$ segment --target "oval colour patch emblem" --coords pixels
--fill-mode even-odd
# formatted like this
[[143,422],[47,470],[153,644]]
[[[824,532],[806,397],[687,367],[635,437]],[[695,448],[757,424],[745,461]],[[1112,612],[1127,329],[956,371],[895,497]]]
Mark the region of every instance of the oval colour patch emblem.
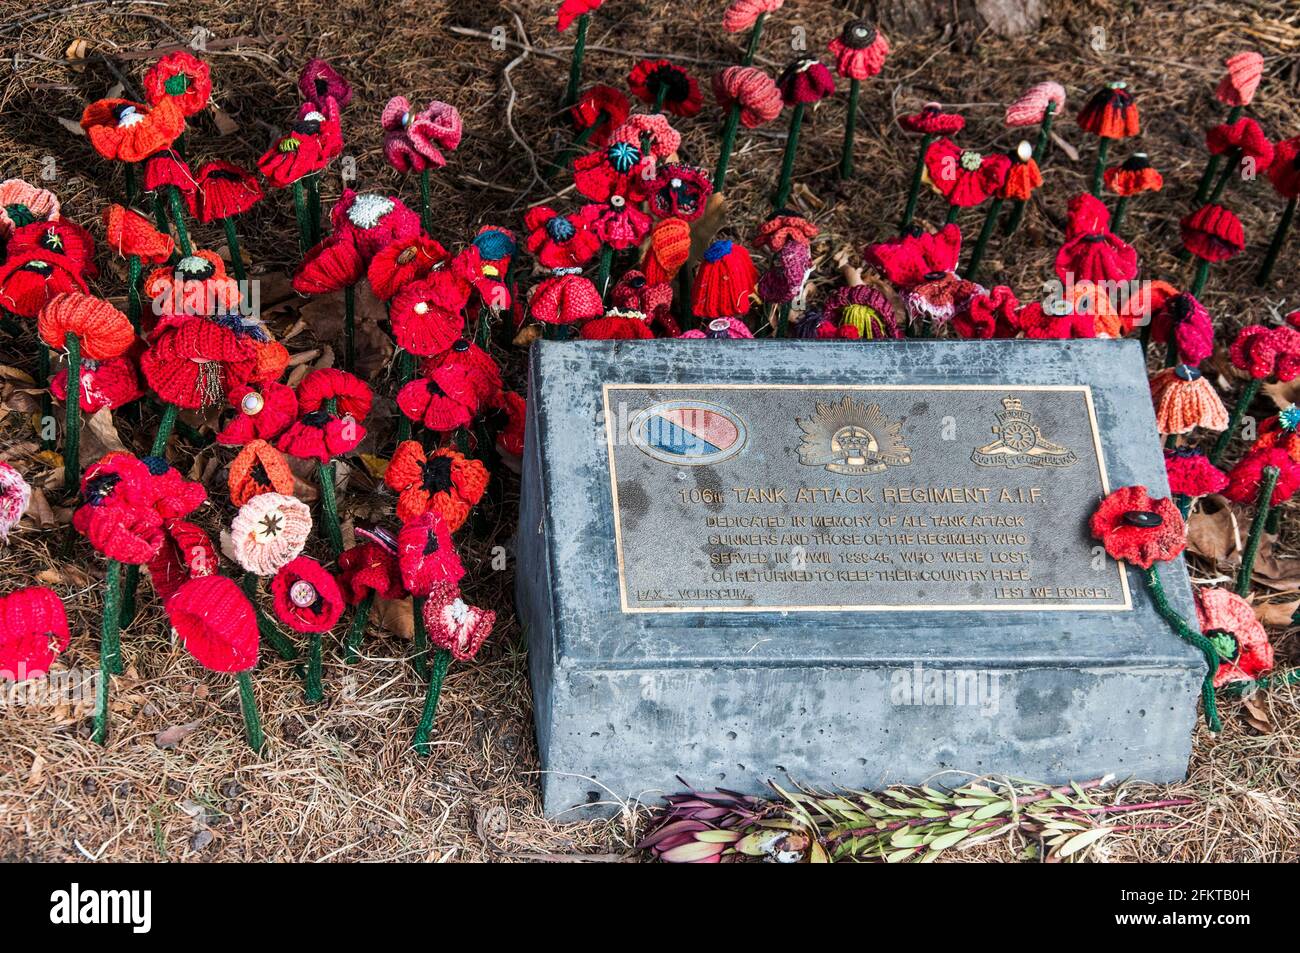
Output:
[[747,429],[744,423],[736,414],[717,405],[701,401],[679,400],[658,403],[638,413],[631,422],[628,435],[632,443],[653,459],[676,465],[699,466],[718,463],[739,453],[746,443]]

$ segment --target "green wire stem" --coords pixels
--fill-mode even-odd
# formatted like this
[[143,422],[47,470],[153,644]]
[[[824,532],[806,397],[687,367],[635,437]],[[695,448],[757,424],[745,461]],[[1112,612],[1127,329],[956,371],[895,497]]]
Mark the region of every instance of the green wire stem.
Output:
[[1272,498],[1281,471],[1277,467],[1265,466],[1261,473],[1261,483],[1256,512],[1242,557],[1242,562],[1236,582],[1236,593],[1244,599],[1249,593],[1252,573],[1264,530],[1268,522],[1272,505]]
[[1147,584],[1157,611],[1183,640],[1200,650],[1206,659],[1207,669],[1202,685],[1202,697],[1204,704],[1206,721],[1210,731],[1217,733],[1223,729],[1218,715],[1213,680],[1220,663],[1217,652],[1208,638],[1192,629],[1179,613],[1170,606],[1156,564],[1145,571]]
[[435,721],[436,711],[442,687],[451,659],[451,653],[445,649],[438,649],[435,655],[421,715],[413,741],[413,747],[418,755],[425,758],[430,752],[429,740]]

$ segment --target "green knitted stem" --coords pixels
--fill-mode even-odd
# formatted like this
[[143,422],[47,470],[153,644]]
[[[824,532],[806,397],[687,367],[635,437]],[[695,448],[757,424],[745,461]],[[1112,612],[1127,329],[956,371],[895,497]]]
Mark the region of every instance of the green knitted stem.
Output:
[[1129,200],[1129,196],[1120,196],[1117,201],[1112,215],[1110,231],[1119,235],[1123,224]]
[[1184,494],[1174,494],[1174,500],[1175,504],[1184,520],[1188,518],[1193,501],[1191,496]]
[[356,607],[353,619],[345,639],[345,663],[355,663],[359,658],[359,651],[370,616],[375,596],[373,590],[366,594]]
[[[491,335],[493,309],[485,307],[480,309],[474,335],[474,341],[480,348],[488,349]],[[507,288],[512,287],[507,279]],[[514,293],[512,288],[511,292],[512,298]]]
[[776,330],[776,337],[783,338],[788,336],[790,317],[792,306],[792,302],[784,302],[779,306]]
[[344,297],[344,369],[350,373],[354,370],[355,364],[355,285],[348,285],[343,289]]
[[258,602],[259,578],[246,570],[242,579],[242,587],[254,610],[261,638],[270,642],[280,656],[287,661],[294,661],[297,657],[296,649],[274,622],[265,616]]
[[165,457],[165,453],[167,442],[176,423],[178,412],[177,406],[169,403],[165,405],[151,449],[150,454],[157,457]]
[[305,191],[303,181],[299,178],[292,185],[295,215],[299,233],[299,239],[300,253],[305,254],[311,248],[310,235],[311,230],[310,215],[307,206]]
[[123,593],[118,625],[123,629],[127,628],[134,620],[136,612],[136,599],[141,571],[139,565],[127,565],[124,577]]
[[[1036,142],[1033,155],[1035,162],[1041,165],[1048,146],[1056,108],[1056,104],[1053,100],[1047,104]],[[1003,231],[1004,235],[1009,236],[1015,233],[1021,224],[1026,210],[1027,201],[1016,200],[1012,213],[1009,217]]]
[[[398,391],[413,379],[415,367],[415,357],[404,349],[398,348],[396,358],[398,379],[397,384]],[[399,443],[410,438],[412,426],[411,420],[403,413],[399,418],[396,438]]]
[[1207,282],[1211,263],[1207,260],[1203,259],[1198,259],[1197,267],[1192,285],[1189,292],[1195,297],[1200,297]]
[[316,172],[306,177],[306,183],[308,206],[309,235],[312,247],[321,241],[322,235],[321,223],[322,217],[320,194],[320,173]]
[[1241,156],[1241,150],[1234,150],[1229,156],[1229,160],[1220,174],[1208,199],[1208,203],[1218,203],[1222,196],[1229,182],[1240,166]]
[[805,105],[797,102],[792,111],[790,127],[783,159],[778,187],[773,199],[774,211],[786,207],[792,188],[792,177]]
[[333,556],[336,558],[342,553],[343,545],[335,492],[335,468],[333,462],[326,464],[318,464],[318,473],[326,534]]
[[1273,507],[1269,512],[1265,527],[1265,532],[1271,535],[1277,535],[1280,529],[1280,525],[1282,510],[1277,507]]
[[1092,178],[1090,185],[1090,192],[1099,199],[1102,194],[1103,175],[1111,139],[1102,136],[1098,147],[1097,158],[1094,166]]
[[421,677],[425,677],[428,671],[428,658],[427,653],[428,645],[427,632],[424,621],[423,612],[427,597],[413,596],[413,614],[414,632],[413,655],[417,672]]
[[308,660],[305,672],[305,700],[310,703],[320,703],[324,697],[322,675],[322,638],[320,633],[311,633],[309,640],[309,649]]
[[164,196],[158,192],[155,192],[152,205],[155,222],[157,229],[165,235],[170,235],[170,227],[166,211],[166,200]]
[[434,725],[437,707],[441,690],[451,659],[451,653],[445,649],[439,649],[435,655],[421,715],[413,741],[413,747],[421,757],[428,756],[430,748],[429,739]]
[[1221,688],[1220,693],[1239,697],[1245,694],[1249,689],[1264,690],[1271,688],[1286,687],[1300,682],[1300,668],[1292,668],[1286,672],[1262,677],[1252,680],[1244,680],[1231,682]]
[[43,449],[53,449],[56,443],[56,438],[52,435],[48,438],[44,435],[51,430],[45,423],[52,417],[53,405],[49,385],[51,366],[49,348],[39,337],[36,344],[37,352],[36,384],[41,390],[41,419],[37,430],[41,435],[41,444]]
[[1162,585],[1157,565],[1152,565],[1146,572],[1147,584],[1157,611],[1183,640],[1202,651],[1207,664],[1207,671],[1202,684],[1202,695],[1207,725],[1212,732],[1219,732],[1222,728],[1218,715],[1213,680],[1219,668],[1219,657],[1213,645],[1208,638],[1192,629],[1184,619],[1170,605]]
[[906,233],[911,226],[914,218],[925,168],[924,159],[926,153],[934,138],[930,135],[924,135],[921,141],[920,148],[914,169],[905,210],[900,227],[900,232]]
[[[659,113],[663,112],[663,107],[668,90],[667,83],[661,83],[656,90],[652,112]],[[646,137],[644,134],[642,138],[643,148],[643,154],[649,150],[646,144]]]
[[986,247],[991,236],[1004,203],[1004,199],[995,197],[991,202],[968,265],[963,277],[971,281],[975,281]]
[[1297,204],[1300,199],[1293,198],[1288,203],[1279,222],[1255,280],[1256,286],[1262,286],[1267,283],[1281,251],[1285,244],[1288,233],[1296,213]]
[[[1222,157],[1218,155],[1211,155],[1208,160],[1204,171],[1198,185],[1193,205],[1199,206],[1205,204],[1219,167]],[[1243,107],[1238,106],[1231,109],[1228,115],[1227,124],[1235,123],[1243,111]]]
[[[233,272],[237,281],[241,283],[247,282],[247,274],[239,242],[234,223],[233,217],[226,217],[221,220],[225,235]],[[247,294],[246,289],[242,293]]]
[[1227,427],[1222,431],[1213,447],[1209,456],[1209,461],[1217,467],[1229,443],[1237,431],[1242,418],[1257,395],[1263,382],[1261,378],[1251,378],[1244,387],[1231,413]]
[[248,671],[242,671],[237,674],[241,707],[244,723],[247,743],[254,752],[260,753],[264,742],[264,738],[255,698],[251,677]]
[[850,88],[846,120],[845,133],[839,170],[839,179],[848,180],[854,176],[854,148],[861,82],[853,78],[850,83]]
[[602,245],[600,254],[596,287],[601,296],[603,302],[607,294],[614,249],[609,245]]
[[138,335],[141,330],[141,321],[142,305],[140,284],[142,275],[142,263],[139,256],[131,255],[128,259],[128,285],[127,314],[133,328]]
[[961,209],[960,207],[954,204],[949,204],[945,217],[945,224],[951,224],[956,222],[959,216]]
[[563,103],[564,108],[570,108],[577,102],[579,85],[581,81],[582,67],[590,19],[588,13],[578,17],[576,39],[572,54],[568,82]]
[[120,563],[110,559],[107,564],[105,583],[104,607],[101,634],[100,666],[99,675],[100,679],[92,738],[95,743],[102,745],[106,743],[108,724],[108,706],[111,678],[120,648],[117,634],[120,611],[119,603],[120,591]]
[[741,108],[739,104],[735,104],[730,108],[723,130],[718,161],[713,180],[714,191],[720,193],[724,191],[727,174],[736,136],[738,130]]
[[741,62],[741,66],[751,66],[755,58],[763,29],[766,12],[762,12],[756,18],[751,31],[746,51]]
[[137,171],[135,163],[125,163],[125,203],[128,208],[135,205],[138,194],[138,182]]
[[1260,490],[1257,500],[1257,509],[1243,553],[1241,565],[1235,587],[1238,595],[1245,598],[1249,592],[1253,569],[1264,530],[1267,524],[1272,506],[1272,498],[1280,473],[1278,467],[1268,466],[1262,469]]
[[184,221],[184,212],[181,195],[178,186],[168,186],[166,188],[171,217],[175,228],[178,248],[183,258],[192,255],[192,248],[187,230]]
[[433,227],[431,205],[430,171],[427,167],[420,172],[421,216],[421,226],[426,235],[432,235]]
[[79,445],[80,441],[80,397],[81,393],[80,376],[81,369],[80,344],[76,333],[69,333],[64,337],[68,355],[68,370],[65,406],[65,435],[63,456],[64,464],[64,489],[71,493],[77,492],[80,485]]

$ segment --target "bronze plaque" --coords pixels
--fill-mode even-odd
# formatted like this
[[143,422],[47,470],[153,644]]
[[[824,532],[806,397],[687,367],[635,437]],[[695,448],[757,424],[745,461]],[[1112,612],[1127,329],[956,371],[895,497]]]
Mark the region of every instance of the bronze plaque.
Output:
[[604,403],[622,611],[626,612],[971,611],[1126,610],[1132,606],[1126,575],[1087,534],[1088,517],[1109,488],[1090,387],[1073,385],[724,385],[606,384]]

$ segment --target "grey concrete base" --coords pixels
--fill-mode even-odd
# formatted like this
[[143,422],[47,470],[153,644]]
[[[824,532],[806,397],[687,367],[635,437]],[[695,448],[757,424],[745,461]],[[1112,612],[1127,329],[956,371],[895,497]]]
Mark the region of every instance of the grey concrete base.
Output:
[[[1166,782],[1185,776],[1204,661],[1155,614],[1138,573],[1129,572],[1134,608],[1122,611],[713,613],[627,614],[620,607],[601,389],[602,383],[695,382],[1090,384],[1111,486],[1141,483],[1163,496],[1167,487],[1140,353],[1135,342],[905,342],[888,343],[658,342],[541,342],[531,355],[528,427],[517,551],[517,606],[527,633],[546,812],[571,817],[614,810],[623,799],[649,799],[679,788],[678,775],[693,785],[759,792],[769,779],[827,787],[871,787],[924,780],[942,771],[997,773],[1051,782],[1116,774]],[[1190,589],[1181,560],[1161,567],[1173,605],[1194,621]],[[1089,547],[1085,526],[1063,525]]]

